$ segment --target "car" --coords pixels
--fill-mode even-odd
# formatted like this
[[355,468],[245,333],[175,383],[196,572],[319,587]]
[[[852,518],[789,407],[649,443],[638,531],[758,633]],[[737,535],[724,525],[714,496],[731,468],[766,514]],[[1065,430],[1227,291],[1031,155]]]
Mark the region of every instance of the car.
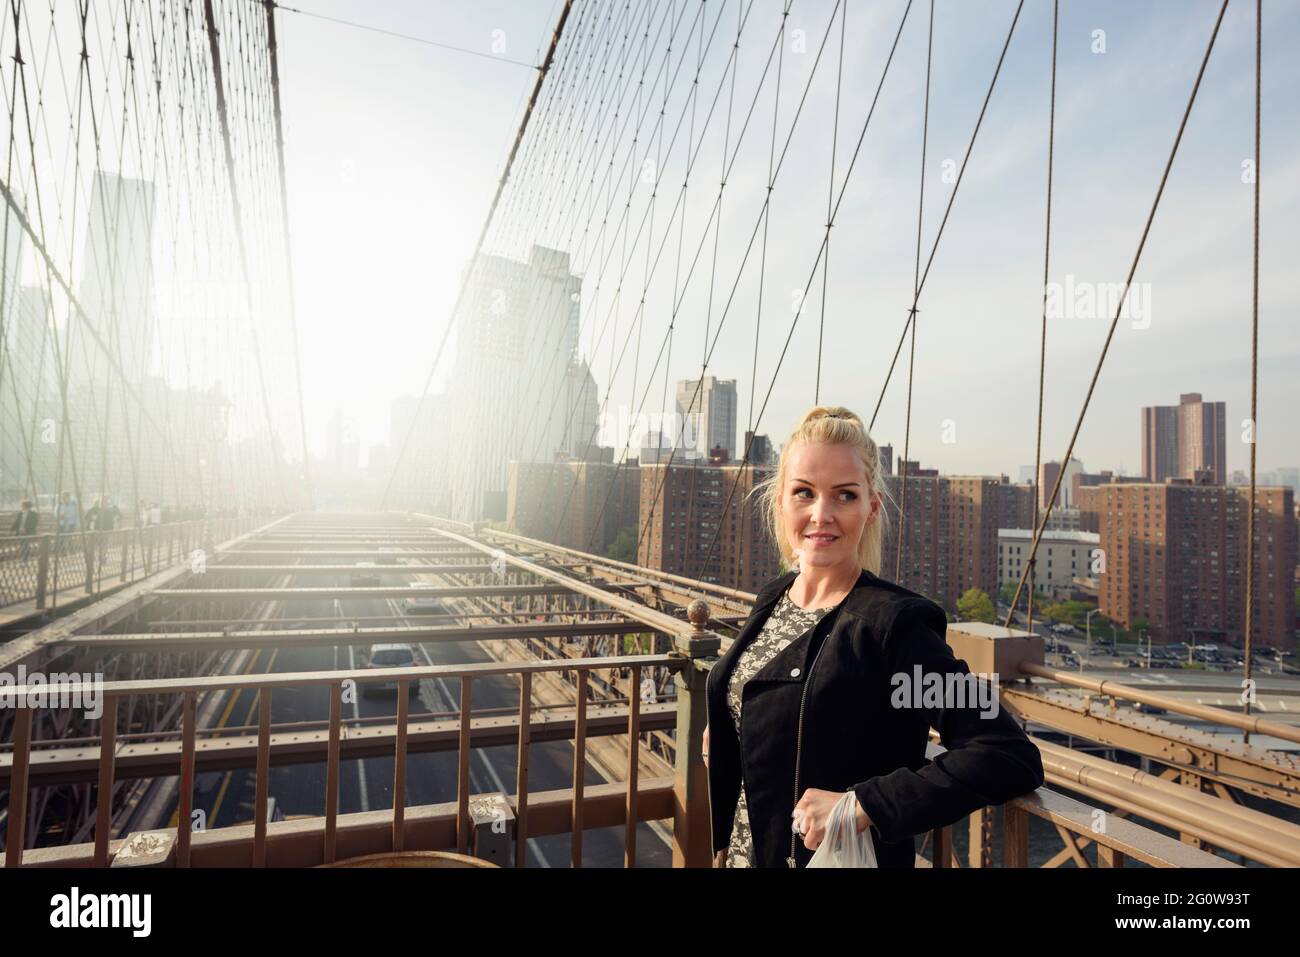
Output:
[[[383,668],[404,668],[417,667],[420,663],[416,658],[413,647],[408,644],[377,644],[372,646],[370,653],[367,657],[366,667],[370,669]],[[365,696],[372,696],[385,692],[394,692],[398,689],[396,681],[363,682],[363,692]],[[411,680],[408,684],[408,696],[418,693],[418,681]]]
[[1075,627],[1067,623],[1059,623],[1052,626],[1051,631],[1057,634],[1068,635],[1074,634]]
[[443,615],[448,614],[448,610],[441,600],[433,597],[417,597],[413,596],[403,599],[404,610],[408,614],[436,614]]
[[376,565],[372,562],[358,562],[355,570],[349,576],[349,587],[376,587],[382,584],[379,574],[374,571],[369,571],[365,569],[375,569]]
[[[434,597],[409,596],[402,600],[405,614],[450,614],[449,610],[442,600]],[[430,587],[430,583],[425,581],[409,582],[409,587],[416,588]]]

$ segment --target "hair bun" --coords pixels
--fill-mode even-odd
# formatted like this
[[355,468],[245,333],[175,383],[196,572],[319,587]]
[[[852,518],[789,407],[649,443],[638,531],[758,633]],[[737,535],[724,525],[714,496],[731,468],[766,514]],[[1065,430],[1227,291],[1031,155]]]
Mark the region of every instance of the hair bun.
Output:
[[832,407],[816,406],[806,414],[801,425],[818,419],[829,418],[842,419],[855,422],[860,426],[864,425],[858,415],[844,407]]

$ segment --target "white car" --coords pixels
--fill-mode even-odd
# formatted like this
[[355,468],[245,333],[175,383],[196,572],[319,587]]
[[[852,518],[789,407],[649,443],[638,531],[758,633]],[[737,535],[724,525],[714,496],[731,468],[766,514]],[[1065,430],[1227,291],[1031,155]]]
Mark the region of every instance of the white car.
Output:
[[[419,666],[412,646],[408,644],[393,643],[373,645],[367,660],[367,667],[372,669],[379,668],[407,668]],[[364,695],[369,696],[383,692],[395,692],[398,688],[395,680],[385,682],[363,682]],[[418,681],[412,679],[408,684],[408,696],[418,693]]]
[[[409,615],[422,614],[438,614],[442,615],[449,614],[449,610],[441,599],[434,597],[409,596],[402,600],[405,613]],[[407,584],[412,588],[423,588],[430,587],[431,583],[426,581],[412,581]]]

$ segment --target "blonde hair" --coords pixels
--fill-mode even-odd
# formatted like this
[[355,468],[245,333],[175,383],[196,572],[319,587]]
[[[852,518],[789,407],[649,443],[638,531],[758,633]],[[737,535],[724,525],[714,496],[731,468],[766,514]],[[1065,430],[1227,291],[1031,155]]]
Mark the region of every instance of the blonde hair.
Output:
[[[782,490],[785,484],[789,453],[796,443],[845,444],[854,449],[863,465],[866,477],[864,500],[869,504],[879,492],[884,500],[892,501],[881,472],[879,449],[860,418],[847,408],[835,406],[817,406],[807,412],[782,448],[775,473],[768,479],[755,486],[754,493],[759,495],[768,532],[776,544],[786,567],[793,564],[793,550],[785,532],[781,508]],[[859,566],[878,576],[882,563],[883,542],[887,523],[887,512],[882,501],[881,507],[864,528],[858,544]]]

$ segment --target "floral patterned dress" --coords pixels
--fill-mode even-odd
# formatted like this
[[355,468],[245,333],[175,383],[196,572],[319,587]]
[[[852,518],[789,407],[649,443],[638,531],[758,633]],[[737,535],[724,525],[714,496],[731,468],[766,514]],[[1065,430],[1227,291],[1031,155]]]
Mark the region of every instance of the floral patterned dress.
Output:
[[[785,648],[815,626],[833,606],[803,610],[790,599],[787,588],[773,609],[760,632],[741,653],[728,679],[727,702],[739,738],[741,719],[741,695],[744,684]],[[742,781],[729,845],[725,859],[727,867],[755,867],[752,840],[744,789]]]

